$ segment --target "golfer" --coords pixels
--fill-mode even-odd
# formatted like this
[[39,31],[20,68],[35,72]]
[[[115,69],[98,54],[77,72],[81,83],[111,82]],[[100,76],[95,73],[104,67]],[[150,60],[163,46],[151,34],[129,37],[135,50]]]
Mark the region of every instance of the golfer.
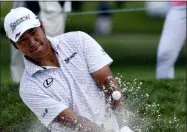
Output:
[[96,41],[86,33],[79,31],[66,33],[52,38],[46,36],[44,27],[42,23],[33,12],[23,7],[19,7],[11,10],[6,16],[4,22],[4,28],[11,43],[16,49],[21,51],[24,55],[24,59],[25,69],[20,84],[20,95],[23,101],[46,127],[52,131],[62,131],[66,132],[70,131],[93,132],[116,132],[120,129],[115,115],[113,110],[120,106],[124,101],[123,96],[118,100],[114,100],[111,96],[114,91],[118,91],[123,94],[113,76],[109,66],[112,62],[112,60],[108,55]]
[[174,79],[175,77],[175,64],[182,49],[185,43],[186,37],[186,9],[187,1],[181,1],[171,0],[170,3],[171,3],[171,7],[166,17],[163,28],[160,40],[158,46],[157,51],[157,55],[156,74],[156,79]]

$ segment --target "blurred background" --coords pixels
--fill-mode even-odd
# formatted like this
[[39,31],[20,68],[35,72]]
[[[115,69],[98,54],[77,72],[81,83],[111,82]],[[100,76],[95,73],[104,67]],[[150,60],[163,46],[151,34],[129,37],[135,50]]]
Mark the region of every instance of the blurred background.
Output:
[[[125,73],[133,76],[130,78],[142,78],[137,72],[134,68],[138,69],[138,72],[143,73],[145,78],[155,78],[156,51],[159,41],[166,12],[169,8],[169,2],[158,2],[155,4],[146,3],[145,1],[133,2],[135,1],[120,1],[116,2],[112,1],[108,2],[106,1],[103,3],[98,1],[96,2],[72,1],[72,11],[67,14],[65,29],[65,32],[74,31],[80,30],[86,32],[99,42],[102,46],[114,60],[114,62],[111,67],[117,72]],[[9,51],[10,46],[4,32],[3,25],[3,18],[6,14],[12,7],[12,2],[1,2],[1,21],[0,25],[1,31],[1,59],[3,76],[1,81],[6,82],[8,77],[9,79],[9,75],[10,49]],[[178,67],[183,66],[185,62],[186,52],[185,47],[184,47],[177,61],[177,77],[184,77],[185,73]],[[109,13],[100,13],[109,10]]]
[[[163,25],[166,14],[170,6],[168,2],[163,2],[151,3],[144,1],[117,1],[103,2],[99,1],[95,2],[79,1],[72,1],[72,11],[67,13],[66,23],[65,28],[65,32],[74,31],[83,31],[87,33],[97,40],[97,41],[113,59],[114,61],[111,68],[115,75],[123,75],[123,80],[131,80],[135,79],[147,81],[152,81],[154,85],[144,82],[148,86],[152,87],[157,86],[158,83],[155,83],[156,56],[157,52],[157,48],[162,30]],[[7,104],[14,104],[9,107],[7,105],[3,111],[2,116],[6,118],[6,122],[1,122],[1,128],[10,124],[15,127],[17,120],[17,114],[20,114],[24,111],[29,112],[29,110],[22,104],[20,99],[15,91],[19,91],[14,89],[19,85],[12,83],[10,75],[10,45],[8,40],[5,34],[3,26],[3,21],[4,17],[9,11],[12,7],[12,2],[0,2],[0,11],[1,19],[0,23],[1,37],[0,50],[1,64],[1,84],[4,88],[4,92],[2,97],[9,98],[4,102],[5,106],[7,100]],[[180,86],[185,87],[186,71],[186,44],[185,44],[180,54],[175,67],[176,73],[176,80],[169,82],[175,84],[176,87]],[[33,116],[29,116],[26,120],[25,117],[19,118],[20,121],[33,119]],[[181,108],[181,107],[185,101],[182,101],[182,105],[178,109],[183,110],[180,116],[185,114],[185,108]],[[7,116],[9,111],[10,110],[15,111],[16,114],[11,116]],[[180,91],[180,95],[184,100],[185,96],[184,90]],[[163,87],[165,88],[171,86],[166,83]],[[168,129],[165,131],[176,130],[174,129]],[[162,87],[160,83],[158,87]],[[17,107],[13,107],[16,103]],[[180,126],[185,130],[184,126]],[[183,117],[182,121],[186,120]],[[180,85],[177,83],[180,82]],[[9,92],[12,91],[12,94]],[[160,129],[161,132],[163,129]],[[160,95],[158,92],[158,96]]]

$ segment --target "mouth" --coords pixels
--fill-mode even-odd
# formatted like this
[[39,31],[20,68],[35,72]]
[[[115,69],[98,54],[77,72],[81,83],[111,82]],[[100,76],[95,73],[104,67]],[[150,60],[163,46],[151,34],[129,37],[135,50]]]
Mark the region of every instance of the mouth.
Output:
[[30,50],[31,53],[35,51],[40,47],[38,46],[39,47],[35,47],[31,49]]

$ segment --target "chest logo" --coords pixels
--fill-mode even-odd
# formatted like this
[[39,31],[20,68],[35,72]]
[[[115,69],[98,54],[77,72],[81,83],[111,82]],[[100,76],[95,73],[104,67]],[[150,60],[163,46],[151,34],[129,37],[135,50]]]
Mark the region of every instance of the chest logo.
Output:
[[45,80],[43,84],[44,87],[46,88],[50,87],[53,83],[53,78],[49,78]]
[[69,63],[70,60],[74,57],[76,57],[74,56],[78,53],[76,52],[74,52],[71,56],[65,59],[66,64]]

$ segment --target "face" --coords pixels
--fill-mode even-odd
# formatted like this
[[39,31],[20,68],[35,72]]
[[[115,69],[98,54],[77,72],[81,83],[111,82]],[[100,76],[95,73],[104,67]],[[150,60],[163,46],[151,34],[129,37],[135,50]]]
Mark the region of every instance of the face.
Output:
[[33,59],[41,58],[47,51],[48,47],[48,41],[45,34],[44,30],[42,26],[34,28],[28,30],[25,32],[24,33],[15,44],[19,50],[23,52],[24,54],[25,55],[30,58]]

